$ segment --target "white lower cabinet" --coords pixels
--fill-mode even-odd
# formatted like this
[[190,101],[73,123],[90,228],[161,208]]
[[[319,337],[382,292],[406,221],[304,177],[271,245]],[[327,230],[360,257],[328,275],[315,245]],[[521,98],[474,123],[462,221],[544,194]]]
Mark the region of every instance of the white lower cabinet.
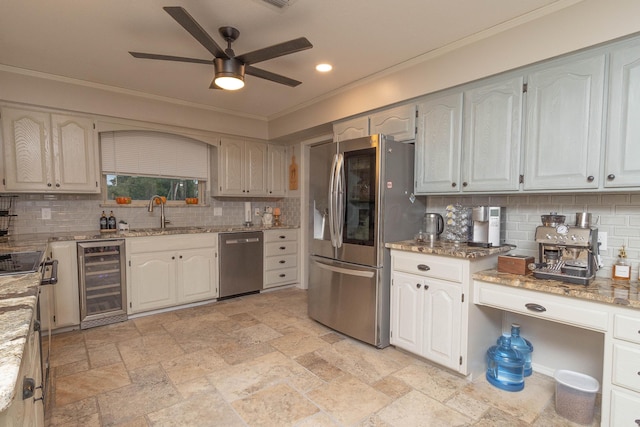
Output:
[[[612,351],[604,354],[611,354],[610,362],[605,357],[605,361],[611,368],[611,395],[609,417],[609,426],[640,426],[640,313],[626,312],[613,315],[613,328],[611,342]],[[607,406],[603,396],[603,413]],[[606,414],[603,414],[603,425],[605,425]],[[609,383],[606,379],[602,381]]]
[[298,249],[298,229],[280,229],[278,230],[264,230],[264,278],[263,287],[264,289],[296,283],[298,282],[298,269],[297,265]]
[[169,307],[204,300],[218,298],[217,233],[144,237],[127,239],[127,281],[129,300],[129,314]]
[[492,340],[500,334],[501,320],[499,314],[484,313],[470,302],[471,297],[471,274],[477,271],[494,267],[498,263],[496,255],[473,260],[392,250],[391,295],[391,329],[390,340],[391,344],[458,372],[473,377],[484,373],[484,355]]
[[80,305],[78,279],[77,254],[77,245],[76,241],[49,242],[49,257],[58,261],[58,268],[57,272],[58,282],[54,285],[46,285],[41,288],[41,307],[47,307],[51,316],[42,317],[41,322],[42,330],[53,330],[63,328],[71,328],[80,326]]

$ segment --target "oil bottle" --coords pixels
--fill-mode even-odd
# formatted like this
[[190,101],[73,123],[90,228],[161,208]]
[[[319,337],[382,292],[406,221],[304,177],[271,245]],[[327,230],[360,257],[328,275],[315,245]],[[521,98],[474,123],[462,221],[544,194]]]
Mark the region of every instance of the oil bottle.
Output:
[[612,265],[612,279],[619,281],[629,281],[631,274],[631,267],[626,260],[626,252],[624,244],[619,251],[618,260]]
[[99,223],[100,225],[100,230],[106,230],[108,227],[108,221],[106,216],[105,211],[102,211],[102,215],[101,215]]

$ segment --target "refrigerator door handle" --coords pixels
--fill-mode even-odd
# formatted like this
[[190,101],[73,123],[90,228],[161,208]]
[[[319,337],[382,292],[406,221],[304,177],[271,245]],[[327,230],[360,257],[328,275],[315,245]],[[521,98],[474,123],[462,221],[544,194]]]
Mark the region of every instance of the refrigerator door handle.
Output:
[[331,240],[332,247],[336,247],[337,241],[336,242],[335,225],[335,207],[336,195],[335,197],[336,189],[336,171],[338,159],[338,155],[334,154],[332,164],[330,172],[330,180],[328,198],[328,202],[329,206],[328,210],[329,222],[329,228]]
[[318,260],[314,260],[319,268],[333,272],[343,274],[354,276],[369,278],[373,278],[376,272],[372,271],[358,270],[340,267],[332,265],[326,264]]
[[345,185],[344,157],[341,152],[338,156],[338,160],[336,174],[336,197],[335,224],[336,228],[335,232],[336,236],[336,247],[338,248],[342,247],[343,241],[343,232],[345,212],[344,213],[345,205],[345,193],[344,189]]

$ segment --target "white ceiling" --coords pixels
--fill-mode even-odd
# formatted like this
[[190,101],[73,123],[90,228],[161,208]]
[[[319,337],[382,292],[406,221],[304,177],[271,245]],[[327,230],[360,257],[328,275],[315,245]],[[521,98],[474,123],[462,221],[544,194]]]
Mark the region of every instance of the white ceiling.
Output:
[[[274,117],[441,47],[536,11],[557,6],[563,0],[293,0],[289,6],[280,10],[259,0],[111,0],[104,1],[49,0],[0,0],[0,64],[4,65],[178,100],[258,117]],[[292,88],[247,75],[245,88],[235,93],[208,89],[213,73],[212,66],[190,63],[134,59],[127,51],[134,51],[206,59],[212,55],[163,10],[162,6],[183,6],[224,49],[225,43],[218,34],[218,26],[230,25],[240,29],[240,37],[233,46],[237,55],[302,36],[308,37],[314,48],[260,63],[258,67],[302,81],[300,86]],[[314,68],[317,63],[326,61],[334,64],[334,72],[320,75]]]

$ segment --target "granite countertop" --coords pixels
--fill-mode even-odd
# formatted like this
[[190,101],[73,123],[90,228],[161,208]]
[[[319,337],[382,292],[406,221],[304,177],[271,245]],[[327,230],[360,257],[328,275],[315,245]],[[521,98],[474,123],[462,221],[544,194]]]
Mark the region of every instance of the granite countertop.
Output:
[[[36,306],[41,274],[37,272],[28,274],[0,276],[0,412],[6,410],[13,398],[25,345],[30,325]],[[286,225],[275,227],[232,225],[225,226],[181,227],[134,229],[125,232],[101,233],[97,230],[62,233],[46,233],[11,236],[0,241],[0,253],[31,251],[46,251],[48,242],[62,241],[89,240],[182,234],[234,232],[243,231],[259,231],[283,229],[296,229],[300,226]]]
[[568,283],[552,280],[537,279],[531,275],[526,276],[499,272],[495,270],[486,270],[474,274],[473,278],[477,280],[509,286],[565,296],[597,302],[617,305],[640,310],[640,298],[639,289],[640,285],[637,281],[633,282],[619,282],[604,278],[596,278],[589,286]]
[[507,253],[516,247],[512,245],[504,245],[497,247],[486,248],[471,246],[464,243],[457,243],[442,241],[438,240],[432,244],[426,243],[419,243],[414,240],[407,240],[403,241],[386,243],[386,248],[419,253],[470,259],[479,258],[491,255]]

